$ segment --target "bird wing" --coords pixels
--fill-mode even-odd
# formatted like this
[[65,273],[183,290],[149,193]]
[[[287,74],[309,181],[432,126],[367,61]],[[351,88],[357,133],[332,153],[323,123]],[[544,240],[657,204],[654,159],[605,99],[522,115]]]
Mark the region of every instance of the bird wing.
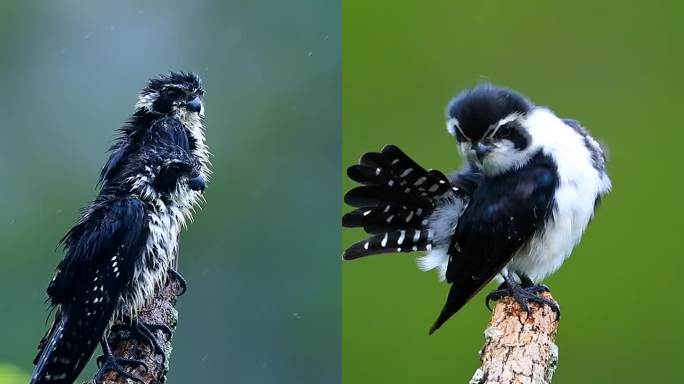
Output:
[[106,284],[122,283],[131,278],[134,265],[140,256],[143,248],[148,230],[147,221],[143,202],[136,198],[127,198],[99,202],[85,214],[81,221],[68,232],[61,242],[64,246],[66,252],[65,256],[58,266],[55,277],[48,287],[47,292],[54,305],[62,304],[72,298],[86,293],[92,286],[95,278],[108,288]]
[[109,201],[86,213],[82,221],[70,230],[63,240],[66,256],[59,265],[55,277],[49,285],[47,292],[53,306],[59,306],[51,329],[39,345],[39,352],[35,360],[36,366],[31,383],[72,383],[88,361],[109,322],[118,303],[121,292],[131,281],[135,264],[139,259],[144,248],[148,229],[143,203],[136,198]]
[[558,183],[558,179],[555,166],[551,159],[540,154],[529,164],[516,172],[488,179],[482,182],[475,191],[467,207],[459,221],[449,249],[449,262],[446,275],[447,281],[452,284],[444,308],[430,331],[432,333],[461,308],[495,276],[505,267],[515,252],[530,240],[537,228],[541,228],[547,218],[551,215],[554,202],[554,193]]
[[344,258],[348,260],[383,253],[423,251],[433,248],[434,235],[429,226],[429,218],[433,211],[447,203],[461,207],[467,192],[460,188],[459,178],[449,179],[439,171],[424,169],[394,145],[387,145],[379,152],[370,152],[363,155],[358,163],[348,168],[347,173],[350,179],[362,184],[348,191],[344,198],[345,203],[358,208],[344,215],[341,222],[344,227],[361,227],[371,236],[350,246],[344,253]]

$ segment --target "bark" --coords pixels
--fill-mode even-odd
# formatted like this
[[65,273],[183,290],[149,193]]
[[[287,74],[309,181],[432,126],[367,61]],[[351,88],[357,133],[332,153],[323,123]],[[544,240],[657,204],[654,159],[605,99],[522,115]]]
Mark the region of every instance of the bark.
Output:
[[[131,332],[124,327],[117,328],[116,324],[125,324],[120,321],[116,321],[107,337],[114,356],[120,358],[140,360],[147,365],[147,370],[143,367],[135,367],[123,366],[126,370],[142,380],[146,384],[160,384],[165,382],[169,367],[169,361],[172,349],[172,336],[161,330],[153,330],[155,338],[164,351],[164,356],[156,351],[140,336]],[[140,312],[138,316],[139,321],[148,324],[165,325],[175,332],[178,316],[178,312],[174,307],[176,303],[176,299],[180,286],[173,278],[169,278],[166,285]],[[116,372],[110,371],[104,374],[103,384],[127,384],[135,382],[118,376]],[[95,378],[85,384],[96,384]]]
[[[480,353],[482,365],[475,373],[469,384],[550,384],[558,362],[558,348],[555,343],[555,339],[558,325],[555,314],[551,308],[534,303],[530,303],[531,311],[529,316],[513,298],[507,297],[497,303],[488,327],[485,331],[485,344]],[[550,300],[555,300],[548,292],[542,295]]]

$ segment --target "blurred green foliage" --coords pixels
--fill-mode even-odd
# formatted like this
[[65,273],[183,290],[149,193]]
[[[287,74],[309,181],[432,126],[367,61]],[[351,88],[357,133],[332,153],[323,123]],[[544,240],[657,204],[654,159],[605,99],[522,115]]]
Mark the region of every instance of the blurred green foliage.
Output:
[[13,365],[2,363],[0,363],[0,384],[24,384],[28,382],[30,377],[27,373],[20,370],[20,369]]
[[[460,167],[454,140],[446,133],[443,110],[448,100],[460,90],[485,80],[517,89],[538,103],[547,105],[560,116],[578,119],[610,148],[609,170],[615,190],[606,198],[580,244],[560,271],[547,280],[564,311],[558,337],[560,360],[554,383],[681,383],[684,335],[681,331],[682,307],[676,302],[683,268],[680,140],[684,138],[679,122],[684,98],[684,53],[682,49],[684,4],[680,2],[594,2],[496,1],[466,2],[444,1],[415,2],[344,0],[343,5],[343,166],[355,163],[363,152],[377,150],[387,143],[397,144],[424,167],[450,171]],[[345,263],[343,267],[343,363],[345,383],[396,383],[467,382],[479,364],[477,352],[483,343],[482,333],[489,318],[481,293],[431,338],[426,334],[446,298],[447,286],[438,282],[436,275],[417,272],[412,255],[392,255]],[[361,231],[345,230],[342,243],[348,245],[362,237]],[[343,189],[353,186],[344,176]]]
[[270,1],[203,1],[94,2],[64,1],[0,2],[0,115],[0,213],[0,359],[30,373],[37,344],[48,326],[44,291],[62,254],[54,249],[59,239],[77,221],[79,208],[95,196],[96,179],[116,130],[133,110],[137,92],[150,76],[170,70],[197,71],[205,81],[207,141],[213,153],[214,177],[205,194],[207,201],[181,239],[180,271],[188,281],[189,290],[179,301],[179,328],[175,335],[169,382],[300,383],[334,382],[340,378],[340,290],[339,238],[341,87],[340,9],[337,1],[301,0],[286,2]]

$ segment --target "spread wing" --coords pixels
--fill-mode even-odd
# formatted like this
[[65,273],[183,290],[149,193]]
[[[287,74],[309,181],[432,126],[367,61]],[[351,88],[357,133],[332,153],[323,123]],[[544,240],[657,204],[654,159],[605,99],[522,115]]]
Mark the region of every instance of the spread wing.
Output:
[[393,145],[387,145],[379,152],[370,152],[363,155],[359,163],[348,168],[347,173],[351,179],[361,184],[348,192],[344,197],[345,202],[358,208],[344,215],[341,222],[344,227],[362,227],[370,236],[364,240],[354,244],[345,251],[344,258],[350,260],[377,254],[401,252],[425,251],[434,247],[434,235],[430,229],[428,219],[434,210],[448,202],[455,204],[458,199],[459,211],[462,206],[463,192],[458,183],[451,182],[440,171],[424,169],[397,147]]
[[542,155],[537,155],[531,163],[513,174],[503,175],[483,181],[475,191],[469,204],[460,219],[449,250],[449,263],[446,275],[447,281],[452,284],[445,306],[430,331],[432,333],[461,308],[494,277],[504,268],[516,251],[528,242],[537,229],[541,227],[552,212],[554,201],[553,199],[558,180],[554,162]]

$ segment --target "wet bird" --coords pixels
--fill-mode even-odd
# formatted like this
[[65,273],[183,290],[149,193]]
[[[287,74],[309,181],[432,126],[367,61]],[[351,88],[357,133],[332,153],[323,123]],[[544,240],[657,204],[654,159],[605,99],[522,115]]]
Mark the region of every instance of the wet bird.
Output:
[[606,170],[606,157],[601,145],[576,121],[557,117],[550,109],[536,105],[517,92],[489,84],[481,84],[461,93],[450,102],[446,110],[447,130],[455,139],[466,164],[462,170],[448,177],[436,170],[425,170],[394,145],[386,146],[382,151],[363,154],[359,164],[348,167],[348,177],[362,185],[350,190],[345,196],[345,203],[358,208],[342,217],[344,227],[361,227],[372,236],[349,247],[343,257],[349,260],[382,253],[423,251],[427,254],[417,261],[421,270],[437,270],[441,279],[451,284],[446,303],[429,333],[437,330],[488,283],[495,278],[502,282],[499,288],[487,296],[487,302],[511,295],[529,312],[529,302],[548,305],[560,316],[558,305],[538,294],[549,289],[541,283],[544,278],[555,272],[570,255],[592,218],[599,202],[612,188]]
[[172,276],[184,286],[184,281],[175,270],[179,235],[206,186],[209,170],[208,150],[205,144],[203,128],[203,89],[199,77],[190,73],[169,73],[152,79],[140,92],[134,114],[120,130],[120,135],[101,173],[99,194],[84,210],[80,220],[61,240],[65,253],[47,290],[48,299],[55,312],[54,322],[40,344],[31,384],[72,383],[83,369],[99,343],[104,350],[103,362],[96,379],[101,382],[105,373],[114,370],[122,377],[136,381],[141,381],[124,369],[122,365],[145,365],[138,361],[118,359],[113,356],[106,337],[107,330],[116,319],[125,319],[131,330],[159,350],[153,334],[154,330],[171,331],[162,325],[145,324],[137,320],[136,314]]

